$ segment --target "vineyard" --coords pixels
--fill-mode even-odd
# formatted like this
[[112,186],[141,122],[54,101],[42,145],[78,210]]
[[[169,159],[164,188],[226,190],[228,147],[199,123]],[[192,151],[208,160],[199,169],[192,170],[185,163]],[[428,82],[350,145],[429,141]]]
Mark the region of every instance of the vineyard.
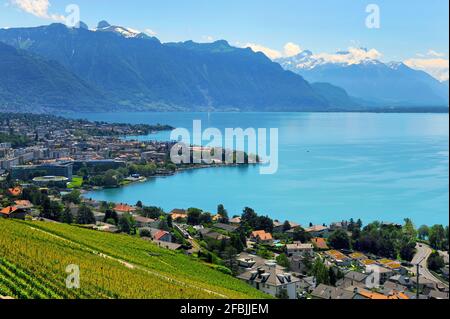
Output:
[[[142,299],[146,298],[163,299],[246,298],[267,298],[267,296],[234,278],[215,270],[193,258],[185,255],[160,248],[153,244],[131,236],[103,233],[63,224],[38,222],[28,222],[0,219],[0,296],[7,296],[24,299],[84,299],[99,298]],[[70,289],[66,288],[66,278],[70,275],[65,271],[68,265],[78,265],[80,272],[80,288]]]

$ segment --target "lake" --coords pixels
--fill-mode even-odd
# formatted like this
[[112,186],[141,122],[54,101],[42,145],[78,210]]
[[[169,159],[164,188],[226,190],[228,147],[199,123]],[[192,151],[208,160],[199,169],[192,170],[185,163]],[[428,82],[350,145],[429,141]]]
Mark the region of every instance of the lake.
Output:
[[[385,114],[361,113],[131,113],[76,114],[71,117],[112,122],[143,123],[153,124],[158,123],[191,129],[193,120],[202,120],[203,127],[230,128],[279,128],[279,171],[273,175],[260,175],[258,167],[232,167],[203,169],[184,172],[168,177],[154,178],[145,183],[136,184],[119,189],[109,189],[88,193],[89,198],[134,204],[140,199],[147,205],[161,206],[166,212],[176,208],[198,207],[215,213],[217,205],[223,203],[231,216],[241,214],[244,207],[252,207],[260,214],[266,214],[275,219],[296,221],[304,225],[328,223],[351,218],[360,218],[366,223],[376,220],[402,223],[404,218],[412,218],[417,225],[438,223],[449,225],[449,114]],[[138,138],[164,140],[170,138],[167,131],[155,135]]]

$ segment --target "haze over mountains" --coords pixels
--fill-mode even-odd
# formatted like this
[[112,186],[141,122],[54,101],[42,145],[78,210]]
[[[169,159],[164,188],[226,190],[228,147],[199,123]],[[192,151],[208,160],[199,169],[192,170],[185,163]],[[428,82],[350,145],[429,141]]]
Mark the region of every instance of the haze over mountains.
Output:
[[449,96],[448,91],[448,84],[442,83],[423,71],[414,70],[400,62],[384,63],[375,59],[366,58],[360,61],[345,61],[345,57],[349,52],[338,52],[336,56],[342,55],[342,59],[336,58],[336,61],[330,61],[306,50],[293,57],[275,60],[286,69],[302,75],[309,82],[327,82],[345,89],[349,95],[357,99],[360,103],[370,106],[437,106],[448,105]]
[[384,107],[395,106],[448,106],[448,92],[444,93],[441,87],[449,88],[423,72],[413,70],[401,64],[397,67],[384,65],[380,62],[345,66],[314,63],[314,67],[301,67],[297,60],[309,58],[307,53],[290,60],[278,60],[287,71],[261,53],[255,53],[251,49],[236,48],[223,41],[201,44],[190,41],[179,43],[162,43],[156,38],[133,29],[111,25],[103,20],[94,31],[83,24],[78,28],[69,28],[61,24],[30,28],[0,29],[0,56],[5,58],[0,61],[0,109],[13,107],[17,110],[28,111],[44,111],[51,109],[68,111],[139,110],[184,111],[226,111],[230,110],[251,111],[318,111],[360,109],[376,106]]

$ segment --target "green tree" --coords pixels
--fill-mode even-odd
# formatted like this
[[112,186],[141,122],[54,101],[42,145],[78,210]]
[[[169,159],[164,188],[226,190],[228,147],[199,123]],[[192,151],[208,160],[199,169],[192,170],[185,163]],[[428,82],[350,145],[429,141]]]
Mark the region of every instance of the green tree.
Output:
[[81,192],[78,190],[72,190],[71,192],[63,196],[62,199],[64,202],[76,204],[77,205],[81,203]]
[[429,257],[427,263],[428,264],[428,268],[433,271],[438,271],[444,267],[445,265],[444,259],[440,255],[438,252],[433,252]]
[[144,206],[141,214],[145,217],[155,219],[157,219],[164,215],[164,211],[161,208],[153,206],[148,206],[150,207]]
[[438,250],[443,249],[444,249],[445,239],[446,239],[445,230],[443,226],[441,225],[435,225],[431,227],[430,231],[429,240],[430,244],[433,248]]
[[282,253],[276,257],[277,264],[281,266],[282,267],[286,268],[288,271],[290,267],[290,262],[286,254]]
[[417,238],[417,232],[413,223],[411,219],[407,218],[404,221],[405,223],[402,228],[403,232],[409,239],[413,240]]
[[329,270],[323,262],[321,258],[319,257],[315,259],[312,269],[313,276],[315,277],[317,285],[321,284],[330,285],[330,275]]
[[346,231],[342,229],[338,229],[332,233],[328,239],[328,244],[329,242],[330,246],[336,249],[350,249],[351,247],[351,241]]
[[[104,222],[112,221],[115,221],[112,224],[115,225],[117,225],[119,220],[119,218],[116,212],[117,211],[115,211],[111,209],[107,209],[105,212]],[[109,223],[111,224],[110,222]]]
[[418,232],[418,238],[421,240],[427,240],[429,237],[430,229],[427,225],[423,225],[419,227]]
[[312,236],[308,233],[301,227],[296,227],[293,234],[293,240],[295,241],[299,241],[303,243],[309,242],[312,238]]
[[221,218],[220,222],[227,224],[228,224],[229,220],[229,218],[227,210],[225,209],[223,204],[219,204],[217,210],[217,214],[221,216]]
[[142,228],[144,229],[140,229],[139,232],[140,237],[147,238],[151,238],[152,236],[151,231],[148,229]]
[[283,229],[282,227],[283,232],[286,232],[290,230],[291,229],[291,225],[289,221],[285,221],[283,225]]
[[189,208],[187,214],[188,215],[187,222],[190,225],[199,225],[201,221],[202,212],[203,211],[197,208]]
[[87,205],[83,204],[79,207],[77,215],[77,223],[81,225],[88,224],[95,224],[95,217],[92,211]]
[[63,212],[61,218],[61,222],[68,224],[72,224],[73,222],[73,216],[70,208],[66,207]]
[[128,234],[131,234],[135,232],[135,222],[133,218],[129,213],[125,213],[120,217],[118,225],[121,232]]

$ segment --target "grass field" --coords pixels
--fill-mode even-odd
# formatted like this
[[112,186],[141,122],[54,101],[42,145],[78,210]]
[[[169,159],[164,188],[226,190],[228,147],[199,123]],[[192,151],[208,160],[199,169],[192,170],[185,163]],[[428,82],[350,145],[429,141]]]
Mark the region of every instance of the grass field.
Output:
[[79,176],[73,176],[72,181],[68,184],[68,188],[73,189],[77,189],[82,187],[83,183],[83,178]]
[[[267,296],[236,279],[211,268],[189,256],[159,248],[155,245],[140,239],[122,235],[103,233],[68,225],[39,222],[29,222],[0,219],[0,295],[26,299],[70,298],[106,298],[136,299],[151,298],[163,299],[246,298],[269,298]],[[66,289],[67,265],[78,265],[80,270],[80,289]]]

